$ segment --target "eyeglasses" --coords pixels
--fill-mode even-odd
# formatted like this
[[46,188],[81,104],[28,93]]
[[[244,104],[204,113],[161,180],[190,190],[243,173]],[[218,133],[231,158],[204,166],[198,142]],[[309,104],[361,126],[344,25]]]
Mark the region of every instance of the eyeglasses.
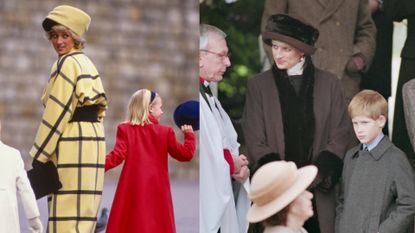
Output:
[[225,54],[217,53],[209,50],[205,50],[201,49],[200,51],[208,52],[209,53],[214,54],[222,58],[222,59],[226,58],[230,58],[231,54],[231,52],[229,52]]

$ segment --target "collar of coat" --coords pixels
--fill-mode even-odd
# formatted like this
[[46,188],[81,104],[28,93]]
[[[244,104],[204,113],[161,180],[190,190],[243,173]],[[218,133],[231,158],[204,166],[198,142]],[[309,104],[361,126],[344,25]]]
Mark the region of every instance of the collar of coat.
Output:
[[357,158],[360,155],[365,154],[369,154],[375,161],[380,160],[387,150],[393,145],[390,140],[387,136],[384,136],[377,146],[370,151],[363,151],[361,150],[362,146],[362,144],[361,144],[357,146],[352,149],[353,158]]
[[149,119],[152,124],[159,124],[159,122],[153,115],[149,114]]
[[[303,97],[306,97],[307,99],[308,104],[312,105],[313,103],[313,98],[314,92],[313,94],[314,86],[314,79],[315,71],[314,66],[311,61],[311,58],[305,58],[309,61],[305,61],[301,66],[303,66],[303,74],[302,74],[304,79],[302,82],[300,90],[299,95]],[[274,63],[272,67],[272,73],[277,85],[278,89],[283,92],[288,92],[286,93],[291,92],[284,88],[279,88],[281,87],[277,84],[280,83],[283,85],[288,85],[285,87],[291,86],[290,82],[289,81],[289,76],[286,70],[282,70],[277,67],[275,63]]]
[[78,53],[83,52],[79,49],[77,49],[73,47],[69,52],[60,56],[59,55],[59,60],[64,57],[67,56],[69,56],[73,54],[74,53]]

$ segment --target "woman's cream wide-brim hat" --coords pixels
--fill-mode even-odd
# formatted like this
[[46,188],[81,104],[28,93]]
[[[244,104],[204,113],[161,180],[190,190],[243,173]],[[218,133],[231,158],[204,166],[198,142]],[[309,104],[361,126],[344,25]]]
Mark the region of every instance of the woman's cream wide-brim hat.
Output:
[[53,26],[57,24],[63,25],[71,30],[79,36],[83,37],[82,36],[88,29],[91,19],[89,15],[83,11],[77,8],[71,6],[65,5],[60,5],[55,8],[51,11],[49,13],[46,17],[42,24],[43,27],[46,32],[50,31]]
[[266,164],[259,168],[253,176],[251,183],[251,187],[249,197],[252,200],[253,204],[249,210],[247,217],[248,221],[253,223],[262,221],[270,217],[287,206],[304,191],[305,191],[317,175],[317,168],[313,165],[306,166],[299,169],[298,170],[294,162],[280,161],[274,161]]

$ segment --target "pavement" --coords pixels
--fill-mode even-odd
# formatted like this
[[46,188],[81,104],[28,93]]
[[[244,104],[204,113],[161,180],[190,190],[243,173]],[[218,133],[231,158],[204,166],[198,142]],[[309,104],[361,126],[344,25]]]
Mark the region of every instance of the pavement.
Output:
[[[199,195],[198,180],[190,179],[171,179],[171,186],[177,233],[197,233],[199,230]],[[101,208],[107,207],[110,210],[117,184],[117,180],[115,179],[109,178],[105,180],[102,203],[101,204]],[[47,208],[47,198],[45,197],[38,200],[38,205],[40,210],[41,218],[46,233],[47,215],[48,217]],[[19,199],[19,212],[21,233],[30,233],[27,227],[26,218],[25,220],[24,212]]]

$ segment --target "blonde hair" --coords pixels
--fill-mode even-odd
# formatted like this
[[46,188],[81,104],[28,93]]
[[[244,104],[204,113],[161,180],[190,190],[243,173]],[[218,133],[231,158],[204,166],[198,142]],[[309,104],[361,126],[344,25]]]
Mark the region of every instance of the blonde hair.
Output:
[[47,35],[48,40],[51,40],[52,34],[54,32],[58,32],[60,31],[68,33],[73,39],[74,41],[74,47],[81,50],[81,49],[85,48],[86,42],[86,40],[78,35],[68,28],[62,25],[59,24],[52,26],[51,30],[46,33]]
[[358,116],[364,116],[376,120],[382,115],[387,119],[388,108],[388,104],[384,97],[376,91],[370,90],[363,90],[356,94],[353,98],[350,103],[348,107],[348,111],[351,118]]
[[155,93],[155,96],[153,100],[151,100],[151,91],[147,89],[141,89],[137,91],[131,96],[128,106],[127,121],[129,122],[133,125],[140,125],[151,124],[151,121],[149,120],[150,112],[150,108],[153,101],[154,103],[154,99],[158,97],[158,94]]

